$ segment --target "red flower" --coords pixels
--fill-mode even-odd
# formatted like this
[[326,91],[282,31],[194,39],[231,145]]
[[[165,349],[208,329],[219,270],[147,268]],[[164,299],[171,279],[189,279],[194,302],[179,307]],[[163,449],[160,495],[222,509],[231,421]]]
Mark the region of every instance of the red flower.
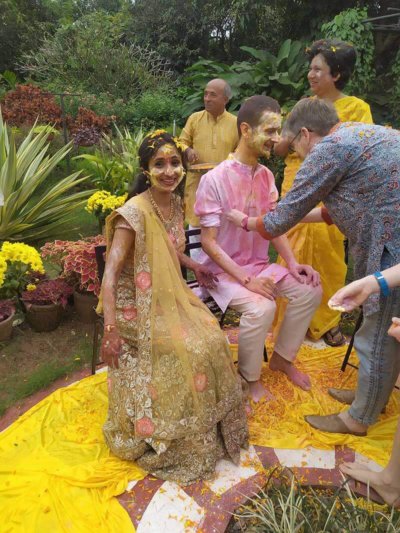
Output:
[[151,277],[149,273],[144,271],[138,273],[136,277],[135,283],[138,288],[144,291],[150,288],[152,283],[151,282]]
[[154,424],[150,418],[146,417],[142,417],[142,418],[136,421],[136,432],[138,436],[148,437],[152,435],[154,431],[155,427]]

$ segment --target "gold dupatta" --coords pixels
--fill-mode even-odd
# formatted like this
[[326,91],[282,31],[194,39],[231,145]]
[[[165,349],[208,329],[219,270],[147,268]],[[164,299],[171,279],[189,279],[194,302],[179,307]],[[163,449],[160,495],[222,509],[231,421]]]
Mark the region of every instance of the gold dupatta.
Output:
[[106,219],[107,248],[111,246],[116,217],[121,214],[135,232],[134,252],[129,257],[118,283],[116,313],[118,326],[123,342],[120,370],[111,370],[111,395],[116,384],[119,393],[125,389],[121,397],[124,404],[122,411],[127,412],[136,438],[142,438],[160,453],[166,449],[166,441],[185,437],[189,434],[207,431],[242,403],[241,387],[233,365],[229,347],[216,319],[187,286],[182,277],[176,252],[161,221],[154,212],[146,196],[142,194],[133,198]]

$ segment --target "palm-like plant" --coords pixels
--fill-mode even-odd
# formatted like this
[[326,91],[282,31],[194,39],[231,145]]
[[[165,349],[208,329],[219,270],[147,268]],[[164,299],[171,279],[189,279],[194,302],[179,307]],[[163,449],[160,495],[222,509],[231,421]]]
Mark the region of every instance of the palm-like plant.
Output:
[[122,132],[115,124],[116,136],[113,137],[103,133],[103,137],[100,144],[100,148],[95,151],[95,154],[85,154],[76,156],[76,159],[83,159],[89,163],[92,174],[92,181],[99,189],[108,191],[113,194],[120,195],[124,194],[128,189],[129,185],[139,171],[138,150],[145,136],[144,131],[140,127],[133,135],[126,127]]
[[0,240],[32,242],[45,238],[55,237],[60,228],[70,221],[71,215],[76,208],[85,204],[87,198],[92,194],[94,190],[88,190],[72,193],[71,189],[88,178],[81,176],[81,170],[69,175],[40,195],[39,187],[43,184],[48,176],[65,157],[72,147],[71,143],[61,148],[53,155],[48,154],[49,144],[48,139],[51,134],[52,128],[44,128],[36,135],[35,124],[17,149],[13,133],[10,134],[0,112],[0,196],[4,196],[0,208]]

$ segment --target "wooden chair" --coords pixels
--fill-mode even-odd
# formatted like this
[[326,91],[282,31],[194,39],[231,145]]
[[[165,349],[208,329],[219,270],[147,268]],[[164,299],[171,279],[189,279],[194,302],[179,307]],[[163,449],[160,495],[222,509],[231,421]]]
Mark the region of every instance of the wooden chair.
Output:
[[353,368],[357,369],[359,368],[355,365],[349,362],[349,361],[354,343],[355,336],[357,332],[361,326],[363,318],[363,314],[362,307],[359,315],[353,332],[346,353],[342,363],[341,370],[343,372],[345,371],[346,367],[346,366],[350,366]]
[[[91,368],[92,374],[95,374],[96,368],[98,364],[98,354],[100,342],[104,327],[104,317],[99,315],[94,324],[93,345]],[[105,259],[106,245],[100,245],[95,247],[96,259],[99,279],[101,284],[103,278],[105,266]],[[220,315],[219,322],[221,328],[222,328],[225,320],[227,311],[223,312],[213,298],[209,294],[203,301],[214,315]],[[190,242],[190,237],[200,235],[201,229],[185,230],[185,239],[186,241],[185,252],[188,256],[191,250],[201,248],[201,242]],[[192,290],[200,287],[196,279],[188,280],[188,272],[185,267],[181,267],[182,275],[188,285]],[[264,361],[268,361],[267,351],[264,345]]]
[[[202,300],[207,306],[214,315],[220,314],[219,324],[221,328],[223,327],[227,312],[229,309],[229,307],[224,311],[221,310],[217,303],[212,297],[213,296],[209,295]],[[201,242],[190,242],[190,236],[200,236],[201,232],[201,228],[189,230],[185,230],[185,241],[186,239],[185,254],[190,256],[190,250],[197,249],[201,249]],[[188,280],[188,275],[186,267],[181,267],[183,277],[186,281],[187,285],[192,289],[199,288],[198,280]],[[267,362],[268,358],[267,351],[264,345],[264,361]]]
[[[104,328],[104,319],[102,315],[98,315],[94,324],[93,343],[91,366],[91,370],[92,376],[96,371],[96,367],[99,363],[98,362],[98,353],[99,349],[100,341]],[[103,278],[105,267],[105,259],[106,245],[100,245],[95,247],[95,253],[99,280],[101,284]]]
[[[353,368],[358,370],[358,366],[353,364],[349,362],[349,360],[354,343],[354,339],[357,332],[360,328],[362,324],[363,318],[363,311],[361,307],[361,309],[351,338],[344,358],[342,363],[341,370],[343,373],[348,365],[349,366]],[[395,386],[396,389],[400,390],[400,386],[396,385]]]

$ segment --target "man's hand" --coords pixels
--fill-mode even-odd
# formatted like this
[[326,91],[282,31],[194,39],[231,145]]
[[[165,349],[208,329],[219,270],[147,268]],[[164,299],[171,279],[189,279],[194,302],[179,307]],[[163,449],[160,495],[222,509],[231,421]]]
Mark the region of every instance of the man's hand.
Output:
[[185,151],[187,159],[190,164],[192,164],[196,163],[199,159],[199,157],[195,150],[189,147]]
[[198,282],[200,287],[204,287],[208,289],[212,289],[216,287],[216,283],[218,283],[218,278],[207,268],[199,264],[199,265],[193,268],[193,271]]
[[374,276],[370,275],[355,281],[344,287],[335,293],[328,302],[328,306],[333,309],[343,312],[346,311],[348,312],[363,304],[364,302],[370,295],[379,290],[379,286],[377,281]]
[[318,272],[314,270],[311,266],[303,264],[293,263],[288,266],[288,270],[293,276],[296,280],[303,284],[304,283],[310,285],[310,284],[315,287],[320,285],[320,276]]
[[100,352],[101,357],[104,362],[111,368],[119,368],[119,357],[121,350],[122,342],[118,331],[115,329],[110,332],[105,331],[103,337]]
[[251,278],[249,282],[244,286],[249,290],[262,296],[270,300],[274,300],[277,294],[276,286],[272,278],[266,277],[261,277],[257,278]]
[[241,227],[242,220],[246,217],[246,214],[238,210],[234,209],[232,209],[226,214],[226,218],[236,226]]

